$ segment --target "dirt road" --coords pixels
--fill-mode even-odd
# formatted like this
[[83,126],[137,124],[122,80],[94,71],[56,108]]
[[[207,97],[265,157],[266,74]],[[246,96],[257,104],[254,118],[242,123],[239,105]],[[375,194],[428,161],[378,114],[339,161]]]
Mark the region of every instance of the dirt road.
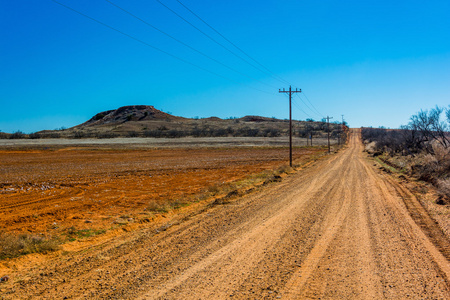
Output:
[[157,230],[148,229],[132,233],[127,238],[80,253],[56,257],[44,267],[31,268],[19,281],[0,287],[4,298],[87,299],[343,299],[450,299],[450,264],[448,258],[448,242],[433,222],[418,210],[413,219],[407,209],[415,199],[394,180],[376,170],[364,156],[357,130],[353,132],[348,148],[286,178],[280,183],[274,184],[224,205],[217,205],[185,218],[183,222],[172,221]]

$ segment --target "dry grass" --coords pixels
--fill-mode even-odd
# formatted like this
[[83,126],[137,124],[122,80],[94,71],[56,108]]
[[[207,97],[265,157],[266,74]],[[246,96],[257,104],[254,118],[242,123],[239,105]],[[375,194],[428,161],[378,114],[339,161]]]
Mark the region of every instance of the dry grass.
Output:
[[67,229],[67,237],[69,241],[74,241],[74,240],[86,238],[94,236],[101,234],[103,234],[107,231],[103,229],[99,230],[91,229],[77,229],[73,226],[72,226]]
[[445,148],[443,147],[439,144],[435,142],[435,143],[432,144],[433,152],[434,150],[434,155],[438,161],[448,161],[450,158],[450,148]]
[[438,202],[436,203],[441,204],[449,204],[450,196],[450,178],[446,178],[448,179],[441,179],[437,180],[437,185],[439,196]]
[[207,199],[216,198],[213,205],[221,204],[220,205],[229,203],[230,199],[241,196],[251,190],[255,187],[268,184],[274,182],[278,182],[282,179],[281,175],[291,172],[294,169],[287,165],[283,165],[273,170],[268,170],[247,176],[242,179],[230,182],[212,185],[208,187],[201,193],[192,196],[164,202],[153,201],[148,204],[145,210],[152,213],[159,214],[163,214],[175,209],[189,205],[189,204]]
[[166,213],[170,211],[171,210],[180,208],[187,205],[192,201],[187,200],[187,199],[182,198],[180,199],[171,200],[166,202],[150,201],[145,210],[150,212],[157,213]]
[[45,253],[53,251],[58,250],[61,242],[57,239],[50,237],[50,238],[43,236],[27,234],[22,234],[2,233],[0,236],[0,259],[11,258],[32,253]]
[[403,156],[399,155],[392,156],[386,153],[383,154],[378,157],[379,161],[395,168],[395,172],[401,172],[413,176],[419,180],[431,183],[436,187],[439,195],[438,204],[450,204],[450,149],[446,149],[437,143],[433,143],[433,150],[434,154],[431,154],[424,152],[414,155]]

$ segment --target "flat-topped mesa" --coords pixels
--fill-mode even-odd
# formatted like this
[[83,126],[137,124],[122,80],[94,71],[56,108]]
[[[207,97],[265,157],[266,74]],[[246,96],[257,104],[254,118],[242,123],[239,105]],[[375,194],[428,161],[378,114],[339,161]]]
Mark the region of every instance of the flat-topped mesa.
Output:
[[184,118],[171,115],[154,108],[154,106],[142,105],[133,105],[129,106],[124,106],[114,110],[110,110],[102,112],[97,114],[87,121],[75,127],[83,127],[100,125],[109,124],[121,124],[130,121],[157,120],[180,120]]

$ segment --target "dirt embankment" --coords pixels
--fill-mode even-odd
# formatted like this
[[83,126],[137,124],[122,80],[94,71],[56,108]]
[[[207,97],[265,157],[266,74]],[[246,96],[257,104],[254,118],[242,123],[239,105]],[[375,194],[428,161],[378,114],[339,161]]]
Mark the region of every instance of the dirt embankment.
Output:
[[[23,298],[130,299],[386,299],[450,299],[450,264],[445,252],[438,249],[433,239],[442,239],[431,230],[435,225],[423,219],[424,225],[416,224],[420,219],[412,219],[403,198],[407,192],[386,174],[376,170],[364,155],[358,132],[354,130],[348,148],[272,185],[224,205],[216,205],[183,217],[183,222],[169,221],[157,230],[146,229],[131,233],[119,241],[108,243],[85,251],[58,256],[44,266],[36,266],[12,275],[20,277],[1,287],[5,299]],[[448,241],[444,239],[439,242],[445,246]]]

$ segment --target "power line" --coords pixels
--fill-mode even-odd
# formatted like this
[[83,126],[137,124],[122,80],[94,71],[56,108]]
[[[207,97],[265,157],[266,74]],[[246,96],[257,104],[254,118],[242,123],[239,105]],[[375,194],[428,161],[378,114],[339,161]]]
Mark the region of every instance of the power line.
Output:
[[[211,74],[226,80],[240,84],[237,81],[224,76],[193,63],[152,45],[142,40],[124,32],[96,19],[85,14],[73,8],[66,5],[55,0],[49,0],[76,13],[95,22],[112,30],[138,42],[153,49],[157,51],[165,54],[175,59],[183,62],[187,64],[195,67],[203,71]],[[268,92],[249,86],[249,88],[268,94],[273,94]]]
[[123,8],[109,0],[104,0],[119,9],[148,26],[154,29],[170,38],[197,53],[211,60],[232,71],[250,79],[255,80],[265,85],[267,85],[267,84],[253,77],[239,71],[229,66],[210,56],[193,47],[178,39],[162,30],[151,24],[139,17]]
[[[249,58],[262,67],[273,76],[279,80],[289,84],[289,82],[278,76],[271,71],[263,65],[257,61],[248,54],[234,43],[227,38],[213,27],[197,14],[189,8],[179,0],[175,0],[197,18],[216,33]],[[312,103],[306,95],[304,95],[309,105],[296,93],[295,94],[309,110],[320,117],[322,115]],[[217,41],[202,31],[175,12],[171,9],[165,5],[159,0],[155,0],[157,1],[183,20],[198,30],[206,36],[212,40],[217,43]],[[311,115],[307,113],[294,101],[294,106],[312,119]],[[229,50],[219,43],[223,47],[229,51]],[[242,59],[239,55],[238,57]]]
[[306,107],[314,114],[319,115],[313,110],[312,110],[310,106],[305,102],[304,102],[302,98],[297,94],[296,97],[297,95],[297,97],[304,105]]
[[294,101],[292,102],[296,108],[302,112],[308,117],[312,119],[314,118],[310,116],[312,115],[310,115],[301,108],[299,104]]
[[211,71],[204,68],[172,54],[168,52],[150,44],[135,37],[115,28],[94,18],[87,15],[66,5],[59,2],[55,0],[51,0],[51,1],[68,9],[74,12],[95,22],[106,27],[123,35],[136,41],[164,54],[188,64],[219,77],[235,82],[237,82],[233,80],[228,78]]
[[315,111],[321,116],[322,116],[324,115],[320,113],[311,102],[307,96],[307,94],[306,96],[303,92],[303,95],[311,106],[312,106]]
[[[159,3],[179,18],[188,24],[201,33],[209,39],[230,53],[241,60],[260,71],[267,74],[267,73],[240,56],[218,41],[190,22],[185,18],[163,3],[159,0],[155,0]],[[265,84],[274,88],[276,87],[271,85],[267,84]]]
[[[274,73],[269,69],[252,57],[234,43],[227,38],[217,30],[209,24],[206,21],[180,1],[176,0],[182,6],[196,17],[207,26],[215,32],[225,40],[249,58],[267,71],[267,72],[261,70],[261,69],[257,68],[259,70],[263,72],[267,73],[278,80],[285,83],[290,84],[289,82],[280,77]],[[251,65],[256,68],[252,63]]]

